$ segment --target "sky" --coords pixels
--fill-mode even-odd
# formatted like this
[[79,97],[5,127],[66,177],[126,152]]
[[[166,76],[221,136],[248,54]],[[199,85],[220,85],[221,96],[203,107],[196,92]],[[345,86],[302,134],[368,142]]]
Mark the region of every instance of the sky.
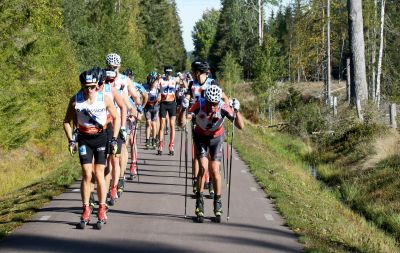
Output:
[[[211,8],[220,9],[221,5],[220,0],[176,0],[179,15],[182,22],[183,38],[186,51],[193,51],[194,47],[191,35],[194,26],[196,21],[200,20],[204,11]],[[270,13],[272,8],[276,10],[278,8],[268,5],[266,9],[266,16],[268,17]],[[291,0],[279,0],[277,1],[284,5],[286,4]]]
[[193,43],[191,35],[194,26],[196,21],[200,20],[204,11],[211,8],[220,9],[221,5],[219,0],[176,0],[179,15],[182,22],[183,36],[184,43],[186,51],[193,51],[194,49]]

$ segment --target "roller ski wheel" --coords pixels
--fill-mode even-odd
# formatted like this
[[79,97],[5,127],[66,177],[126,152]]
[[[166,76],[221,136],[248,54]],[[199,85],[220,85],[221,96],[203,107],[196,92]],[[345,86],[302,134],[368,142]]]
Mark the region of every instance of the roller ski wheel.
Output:
[[83,229],[82,230],[86,228],[86,227],[89,223],[89,221],[86,221],[82,220],[77,224],[77,228],[79,229]]
[[222,215],[216,215],[215,218],[215,222],[217,223],[221,223],[221,219],[222,221],[221,216]]
[[200,214],[196,216],[196,222],[199,223],[204,223],[204,215]]
[[97,221],[95,228],[98,230],[101,230],[105,223],[104,221],[99,221],[101,220]]
[[158,153],[156,154],[161,156],[162,155],[162,151],[160,150],[159,150],[156,152]]

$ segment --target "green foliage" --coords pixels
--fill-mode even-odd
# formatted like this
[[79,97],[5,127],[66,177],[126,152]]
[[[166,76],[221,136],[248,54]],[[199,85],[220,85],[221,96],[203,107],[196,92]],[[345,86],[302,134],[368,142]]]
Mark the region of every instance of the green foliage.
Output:
[[192,36],[194,44],[194,51],[193,53],[195,57],[203,59],[207,59],[208,57],[210,48],[214,40],[218,23],[220,12],[214,9],[204,11],[201,21],[197,21],[192,32]]
[[218,75],[221,80],[221,82],[223,85],[225,94],[226,94],[230,97],[235,94],[235,85],[239,83],[241,79],[240,76],[242,72],[242,70],[241,66],[237,63],[236,59],[233,54],[233,53],[228,52],[224,58],[223,58],[219,67],[219,70]]
[[221,0],[222,8],[213,45],[211,46],[209,58],[212,66],[218,66],[227,53],[229,52],[233,53],[238,62],[243,69],[243,76],[247,77],[251,77],[251,73],[255,51],[258,46],[258,30],[256,21],[258,16],[256,1],[234,0]]
[[181,22],[177,12],[175,1],[161,0],[140,0],[139,2],[140,14],[139,12],[140,27],[145,39],[141,54],[146,64],[145,68],[148,72],[157,68],[159,72],[163,70],[164,65],[172,65],[178,71],[186,69],[186,52],[184,48],[183,40],[181,32]]

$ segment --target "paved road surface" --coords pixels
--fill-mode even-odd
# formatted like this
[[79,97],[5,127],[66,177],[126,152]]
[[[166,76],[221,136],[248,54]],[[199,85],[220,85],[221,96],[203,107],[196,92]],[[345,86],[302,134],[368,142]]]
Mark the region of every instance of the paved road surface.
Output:
[[[176,156],[163,155],[158,157],[153,150],[145,150],[139,147],[139,163],[140,181],[126,181],[124,194],[111,209],[108,215],[108,222],[101,231],[94,229],[90,223],[85,230],[76,229],[76,224],[79,220],[81,209],[78,181],[65,192],[46,205],[27,223],[22,226],[0,244],[0,252],[61,252],[65,253],[82,252],[87,253],[114,252],[118,253],[129,252],[238,252],[242,253],[269,252],[302,252],[303,248],[291,230],[282,225],[284,222],[262,190],[257,184],[245,165],[234,152],[233,159],[230,216],[229,222],[226,221],[227,201],[227,187],[224,183],[223,196],[223,222],[220,224],[213,222],[212,199],[205,199],[205,223],[199,224],[194,222],[194,214],[195,200],[190,197],[187,200],[187,218],[184,217],[185,168],[182,162],[181,177],[179,177],[179,157],[181,131],[176,131]],[[188,180],[188,193],[192,194],[191,180]],[[92,223],[97,221],[96,215],[92,215]],[[140,136],[141,141],[143,146],[144,138]]]

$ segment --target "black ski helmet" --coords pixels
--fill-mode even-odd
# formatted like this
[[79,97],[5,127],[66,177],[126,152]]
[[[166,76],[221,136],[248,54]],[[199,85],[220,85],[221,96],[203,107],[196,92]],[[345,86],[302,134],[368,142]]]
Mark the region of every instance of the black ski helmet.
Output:
[[206,73],[209,69],[210,68],[208,63],[206,61],[199,59],[194,61],[193,61],[191,65],[192,70],[195,71],[200,71],[202,73]]

